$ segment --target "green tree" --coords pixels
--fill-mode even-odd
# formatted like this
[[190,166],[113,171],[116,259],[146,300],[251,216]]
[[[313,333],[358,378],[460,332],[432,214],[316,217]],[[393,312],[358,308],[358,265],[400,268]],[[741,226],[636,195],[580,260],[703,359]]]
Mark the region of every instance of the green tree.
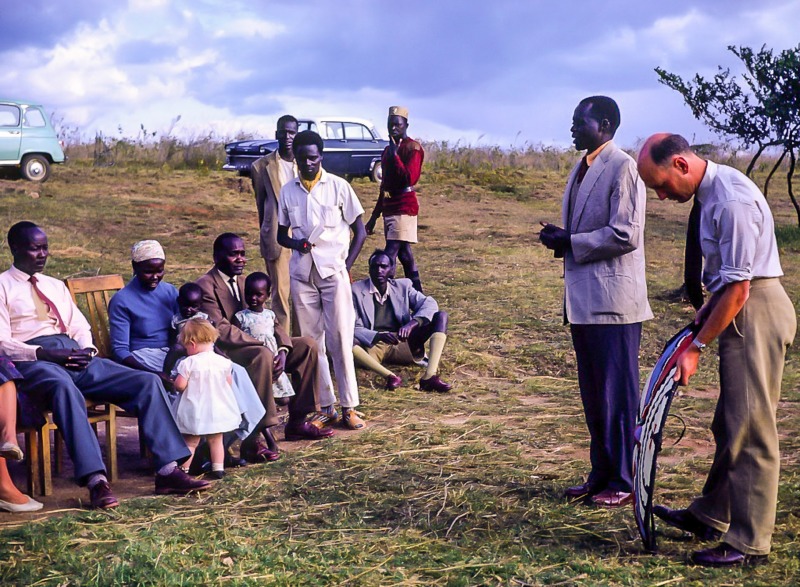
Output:
[[659,81],[680,93],[695,117],[718,134],[737,138],[745,149],[756,148],[755,152],[745,172],[750,177],[758,160],[766,150],[776,149],[780,154],[765,181],[763,193],[767,196],[770,180],[788,155],[787,183],[789,196],[794,206],[800,223],[800,206],[793,192],[792,183],[800,142],[800,45],[776,54],[764,44],[758,52],[748,47],[727,46],[729,50],[741,60],[746,70],[738,76],[731,74],[730,69],[719,67],[716,75],[707,80],[697,73],[692,80],[685,81],[679,76],[656,67]]

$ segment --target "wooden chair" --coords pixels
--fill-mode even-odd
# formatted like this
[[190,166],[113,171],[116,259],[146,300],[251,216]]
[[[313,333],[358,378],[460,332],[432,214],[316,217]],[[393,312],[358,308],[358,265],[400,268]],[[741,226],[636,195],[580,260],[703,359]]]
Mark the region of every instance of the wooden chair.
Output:
[[112,356],[108,311],[108,304],[112,294],[124,287],[123,278],[119,275],[104,275],[102,276],[75,278],[67,278],[65,282],[75,303],[87,313],[95,346],[97,347],[99,356],[107,358]]
[[[52,476],[51,465],[50,432],[54,433],[55,473],[60,475],[62,468],[63,441],[52,418],[52,413],[48,411],[44,414],[45,422],[40,426],[19,427],[19,431],[24,434],[26,449],[26,456],[28,472],[28,494],[33,495],[38,494],[47,496],[52,494]],[[87,401],[87,414],[89,422],[97,435],[97,425],[100,421],[105,423],[106,440],[106,458],[108,462],[108,477],[111,482],[116,481],[118,477],[118,468],[116,444],[116,407],[110,404],[97,404]]]
[[[66,279],[65,282],[76,304],[87,314],[93,337],[99,356],[108,357],[111,351],[111,347],[107,307],[112,294],[125,285],[120,274],[94,277]],[[44,413],[45,423],[40,426],[19,428],[24,434],[26,446],[28,473],[28,489],[31,494],[51,495],[52,491],[52,481],[50,439],[50,431],[54,432],[55,473],[60,473],[62,469],[63,441],[52,418],[52,412]],[[99,421],[104,423],[106,435],[106,456],[109,481],[114,482],[118,477],[118,470],[116,436],[117,431],[116,422],[117,408],[110,404],[98,403],[86,401],[88,421],[97,434]]]

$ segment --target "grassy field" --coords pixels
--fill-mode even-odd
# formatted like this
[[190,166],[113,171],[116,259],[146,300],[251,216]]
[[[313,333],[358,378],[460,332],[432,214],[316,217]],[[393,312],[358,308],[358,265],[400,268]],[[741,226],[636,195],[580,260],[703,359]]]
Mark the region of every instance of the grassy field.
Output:
[[[424,286],[450,314],[450,334],[443,362],[443,377],[457,385],[448,396],[433,396],[414,390],[418,369],[401,370],[407,385],[392,393],[382,391],[377,377],[358,372],[368,430],[289,453],[278,463],[236,471],[202,497],[129,499],[113,512],[71,511],[28,523],[13,523],[0,528],[0,584],[5,585],[509,585],[797,585],[800,575],[800,464],[800,367],[795,350],[789,355],[779,416],[782,448],[780,499],[771,565],[754,569],[710,570],[686,565],[687,554],[699,546],[667,530],[659,537],[660,553],[653,556],[642,551],[631,510],[609,511],[571,503],[561,497],[563,488],[581,480],[587,469],[588,448],[568,330],[561,324],[562,266],[536,241],[539,220],[559,221],[560,196],[573,156],[555,152],[517,162],[494,161],[490,152],[469,162],[443,153],[429,167],[421,185],[420,243],[416,248]],[[47,272],[57,276],[129,273],[128,249],[137,239],[156,238],[167,248],[169,281],[176,284],[199,277],[210,265],[212,239],[223,230],[242,232],[251,254],[250,270],[264,269],[257,255],[257,221],[248,179],[204,168],[177,171],[135,165],[96,169],[77,161],[56,170],[53,179],[43,186],[0,179],[0,231],[21,219],[31,219],[47,229],[53,254]],[[682,425],[669,421],[657,488],[657,501],[680,508],[699,492],[714,449],[709,427],[717,392],[716,361],[709,352],[693,382],[672,405],[686,424],[685,438],[673,447]],[[689,306],[669,301],[669,293],[680,285],[684,224],[688,206],[648,201],[647,248],[648,282],[655,319],[645,325],[641,360],[643,380],[666,339],[693,316]],[[800,237],[783,189],[776,184],[771,196],[779,229],[786,286],[796,305],[800,303]],[[368,212],[377,195],[375,185],[359,180],[353,184]],[[356,267],[355,276],[365,276],[367,252],[383,242],[373,235]]]

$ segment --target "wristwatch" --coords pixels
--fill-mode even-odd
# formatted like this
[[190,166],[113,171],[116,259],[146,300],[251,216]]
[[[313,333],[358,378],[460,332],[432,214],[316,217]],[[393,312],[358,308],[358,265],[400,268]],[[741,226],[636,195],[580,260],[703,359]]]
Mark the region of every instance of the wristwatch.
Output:
[[696,338],[692,340],[692,344],[702,353],[707,346],[706,344],[701,342],[697,339]]

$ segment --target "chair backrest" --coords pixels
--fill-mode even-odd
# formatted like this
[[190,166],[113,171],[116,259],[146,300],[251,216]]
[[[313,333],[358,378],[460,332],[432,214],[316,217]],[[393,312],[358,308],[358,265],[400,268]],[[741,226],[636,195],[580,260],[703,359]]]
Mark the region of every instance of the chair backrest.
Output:
[[75,302],[84,312],[88,312],[88,320],[90,324],[95,346],[97,347],[99,356],[106,357],[111,357],[111,345],[108,315],[108,304],[112,294],[124,287],[123,278],[119,275],[103,275],[93,277],[67,278],[65,282]]

